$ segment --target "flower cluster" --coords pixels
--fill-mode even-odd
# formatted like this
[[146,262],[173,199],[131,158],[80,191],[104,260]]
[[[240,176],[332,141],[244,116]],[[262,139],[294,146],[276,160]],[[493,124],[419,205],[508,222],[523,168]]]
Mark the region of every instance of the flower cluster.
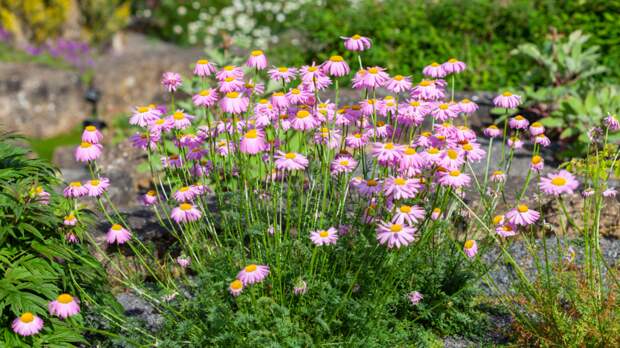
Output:
[[[58,299],[49,302],[48,306],[49,314],[64,319],[76,315],[80,312],[80,307],[77,299],[69,294],[63,293],[56,298]],[[44,325],[44,321],[37,315],[31,312],[25,312],[13,320],[12,324],[12,328],[14,332],[22,336],[30,336],[35,335],[43,329]]]

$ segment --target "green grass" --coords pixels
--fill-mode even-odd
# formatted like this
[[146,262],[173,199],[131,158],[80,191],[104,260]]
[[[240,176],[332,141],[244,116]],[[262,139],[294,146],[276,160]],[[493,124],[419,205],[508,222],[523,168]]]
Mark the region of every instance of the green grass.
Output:
[[51,161],[53,156],[54,151],[57,147],[69,145],[75,145],[79,144],[81,136],[82,130],[82,125],[80,124],[68,132],[53,137],[40,139],[33,138],[29,139],[30,144],[34,152],[37,153],[40,158],[45,159]]

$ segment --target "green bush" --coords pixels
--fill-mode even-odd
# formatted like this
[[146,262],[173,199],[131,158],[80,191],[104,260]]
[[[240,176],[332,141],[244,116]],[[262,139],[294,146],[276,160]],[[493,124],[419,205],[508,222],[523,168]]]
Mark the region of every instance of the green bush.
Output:
[[[16,144],[22,139],[12,136],[0,135],[0,276],[0,342],[5,342],[8,347],[21,347],[44,346],[55,347],[87,342],[85,335],[89,329],[104,327],[101,318],[120,313],[120,308],[107,288],[105,271],[84,244],[71,244],[66,241],[61,219],[71,208],[63,198],[53,191],[54,186],[59,184],[56,170],[46,161],[32,158],[31,152]],[[60,320],[48,314],[47,303],[65,292],[75,295],[81,302],[82,314],[66,320]],[[38,335],[27,337],[18,336],[11,329],[11,322],[24,312],[31,312],[44,319],[44,328]],[[95,306],[101,309],[94,322],[86,316]],[[83,228],[79,226],[73,232],[81,235]],[[88,221],[87,212],[83,211],[84,221]],[[47,204],[44,192],[50,193]]]

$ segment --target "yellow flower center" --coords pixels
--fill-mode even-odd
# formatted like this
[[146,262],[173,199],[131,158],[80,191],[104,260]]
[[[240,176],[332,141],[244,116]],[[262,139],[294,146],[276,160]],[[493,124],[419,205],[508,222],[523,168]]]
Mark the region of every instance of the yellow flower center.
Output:
[[533,157],[531,161],[532,164],[537,164],[541,163],[543,159],[542,158],[541,156],[536,155],[534,156]]
[[434,211],[432,212],[437,214],[441,213],[441,209],[439,208],[434,208],[433,210]]
[[187,211],[193,208],[192,204],[184,203],[179,206],[181,210],[186,211]]
[[496,130],[499,128],[495,125],[491,125],[487,127],[490,129]]
[[146,194],[150,196],[155,196],[156,194],[157,193],[153,190],[149,190]]
[[318,70],[318,67],[314,66],[311,66],[307,68],[308,72],[314,72]]
[[260,56],[264,54],[262,50],[255,50],[251,52],[251,55],[255,57],[256,57]]
[[257,265],[255,264],[251,264],[247,266],[246,265],[245,270],[247,272],[253,272],[257,270]]
[[111,227],[112,230],[119,231],[123,228],[122,227],[120,224],[113,224]]
[[237,92],[228,92],[227,94],[226,92],[226,97],[232,99],[239,97],[239,93]]
[[326,231],[324,230],[319,233],[320,237],[324,238],[328,237],[329,233]]
[[458,170],[453,170],[449,172],[449,175],[453,177],[456,177],[461,175],[461,172]]
[[82,186],[81,183],[82,182],[76,181],[72,182],[70,184],[71,187],[80,187]]
[[303,119],[309,116],[310,116],[310,112],[306,110],[300,110],[296,113],[296,117],[300,119]]
[[197,63],[198,64],[200,65],[204,65],[209,64],[209,61],[205,59],[200,59],[202,60],[198,60]]
[[76,217],[72,214],[70,214],[64,217],[66,218],[64,219],[69,220],[74,220],[75,218]]
[[20,321],[24,323],[29,323],[33,321],[34,319],[34,315],[30,312],[24,312],[20,317]]
[[403,228],[404,227],[400,224],[394,224],[390,227],[390,231],[394,233],[396,233],[400,232]]
[[467,240],[464,245],[465,249],[469,249],[473,248],[475,241],[473,240]]
[[288,71],[288,68],[286,67],[279,67],[278,70],[279,72],[284,73]]
[[505,232],[511,232],[513,230],[511,226],[509,225],[503,225],[502,228]]
[[438,67],[441,65],[436,62],[434,62],[430,65],[433,67]]
[[407,147],[404,152],[407,155],[413,155],[417,153],[415,149],[410,147]]
[[505,91],[502,95],[506,97],[508,97],[512,96],[512,93],[507,91]]
[[299,89],[295,88],[294,87],[291,91],[292,94],[298,95],[302,92]]
[[468,143],[462,146],[462,148],[466,151],[472,151],[473,149],[473,145],[472,145]]
[[238,290],[242,289],[243,285],[243,283],[239,280],[238,279],[231,282],[230,287],[230,288],[234,290]]
[[366,185],[370,187],[374,187],[378,185],[378,182],[377,181],[373,179],[369,179],[368,181],[367,179]]
[[504,172],[500,170],[497,170],[493,172],[494,177],[495,176],[502,175],[504,174]]
[[503,221],[504,217],[503,215],[497,215],[495,216],[494,216],[492,221],[494,225],[498,225],[499,224]]
[[521,213],[524,213],[529,211],[529,210],[528,206],[524,204],[521,204],[517,206],[517,210]]
[[190,188],[187,186],[183,187],[182,187],[178,190],[181,192],[185,192],[189,190]]
[[226,71],[233,71],[235,67],[233,66],[227,65],[229,66],[225,66],[223,69]]
[[73,301],[73,297],[71,295],[64,293],[57,297],[57,301],[63,304],[67,304]]
[[90,185],[93,186],[99,186],[100,182],[100,180],[90,180]]
[[255,129],[250,129],[245,135],[246,138],[252,139],[257,138],[257,130]]
[[406,180],[402,178],[398,177],[400,178],[396,178],[394,181],[395,184],[401,186],[406,184]]
[[210,95],[212,93],[208,90],[203,90],[199,92],[199,95],[205,97]]
[[143,107],[138,107],[137,109],[138,113],[144,113],[150,110],[151,109],[147,106],[141,106]]
[[400,212],[405,213],[410,213],[412,209],[412,207],[407,205],[403,205],[399,208]]
[[394,149],[394,144],[392,143],[388,143],[384,145],[384,149],[390,150]]
[[567,180],[565,178],[561,177],[556,177],[551,180],[551,183],[556,186],[564,186],[567,182]]
[[226,79],[225,77],[225,82],[231,82],[235,80],[235,78],[233,77],[227,77]]
[[91,143],[85,142],[81,142],[80,147],[83,148],[89,148],[93,145]]
[[183,120],[185,117],[184,113],[179,111],[178,111],[173,114],[173,119],[176,120]]
[[343,57],[338,55],[333,55],[335,56],[331,56],[329,60],[333,62],[342,62],[344,61]]
[[438,149],[434,147],[433,147],[429,149],[428,148],[427,153],[434,155],[438,154],[439,153],[439,149]]
[[367,71],[372,74],[377,74],[379,71],[379,69],[374,67],[373,68],[369,68]]
[[432,84],[431,81],[425,80],[422,81],[418,84],[423,87],[427,87],[431,85]]
[[519,121],[525,120],[525,119],[522,115],[518,115],[514,118]]
[[539,122],[533,122],[531,126],[535,128],[540,128],[544,126]]
[[42,193],[44,191],[42,187],[40,186],[39,186],[35,188],[35,192],[38,194]]
[[88,132],[93,132],[97,130],[98,129],[94,126],[90,125],[86,127],[85,126],[85,130],[90,131]]
[[458,157],[458,152],[452,149],[450,149],[446,151],[447,156],[452,160],[456,160]]
[[411,101],[409,104],[410,106],[417,107],[421,105],[422,104],[418,101]]
[[448,62],[453,64],[458,62],[458,60],[454,58],[452,58],[448,60]]
[[360,40],[361,38],[361,36],[357,34],[356,34],[351,37],[351,38],[355,40]]

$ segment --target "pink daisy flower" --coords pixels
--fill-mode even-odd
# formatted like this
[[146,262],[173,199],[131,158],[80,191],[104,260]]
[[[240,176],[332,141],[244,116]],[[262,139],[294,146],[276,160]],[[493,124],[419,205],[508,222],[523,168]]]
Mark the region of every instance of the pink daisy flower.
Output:
[[437,63],[438,62],[433,62],[433,63],[425,67],[424,66],[423,73],[425,75],[434,78],[441,78],[446,77],[447,73],[442,67],[442,65]]
[[412,225],[424,219],[426,214],[424,210],[420,207],[416,205],[411,206],[409,205],[402,205],[397,208],[392,218],[391,223],[405,225],[403,224]]
[[145,127],[158,119],[162,115],[161,111],[154,107],[146,106],[142,106],[140,107],[136,107],[133,111],[132,115],[129,121],[130,125],[137,125],[140,127]]
[[290,68],[282,66],[280,67],[271,69],[267,72],[272,80],[280,80],[284,82],[285,83],[290,83],[295,77],[298,71],[294,68]]
[[244,82],[233,77],[229,77],[219,82],[219,86],[218,87],[219,91],[223,93],[234,92],[239,91],[244,88]]
[[518,95],[512,94],[511,92],[505,91],[505,92],[498,96],[493,99],[493,102],[496,107],[510,109],[516,108],[521,102],[521,97]]
[[466,98],[457,103],[461,113],[462,112],[465,113],[470,114],[478,110],[478,105],[470,100]]
[[434,208],[431,214],[431,219],[434,220],[438,220],[441,216],[442,212],[440,208]]
[[510,148],[515,149],[521,149],[523,146],[523,141],[516,136],[512,136],[507,140],[507,144]]
[[290,104],[289,98],[282,92],[274,92],[271,97],[271,104],[275,107],[281,109],[286,109]]
[[464,243],[464,247],[463,249],[465,254],[470,258],[472,258],[477,254],[478,250],[477,244],[475,240],[468,240]]
[[67,198],[75,198],[82,197],[87,195],[89,191],[88,188],[84,187],[79,181],[74,181],[69,184],[63,191],[63,195]]
[[393,248],[394,247],[399,248],[402,246],[406,246],[413,242],[416,229],[402,224],[396,224],[388,222],[379,222],[377,229],[377,239],[380,244],[385,245],[389,248]]
[[293,292],[297,296],[305,294],[307,291],[307,284],[305,281],[301,280],[297,282],[294,287]]
[[385,73],[385,69],[377,66],[366,69],[362,69],[358,71],[353,79],[352,87],[356,89],[370,88],[370,89],[382,87],[387,83],[389,79],[389,75]]
[[617,190],[615,188],[611,187],[612,188],[607,188],[607,189],[603,191],[602,195],[605,197],[615,197],[617,194]]
[[43,205],[49,205],[50,195],[42,186],[38,186],[32,189],[31,190],[31,195],[35,197],[37,202]]
[[348,64],[344,61],[343,56],[335,55],[330,57],[327,61],[322,64],[322,70],[327,74],[332,76],[339,77],[347,75],[350,71]]
[[534,122],[529,126],[530,135],[535,137],[536,136],[543,134],[544,134],[545,130],[544,126],[539,122]]
[[421,170],[425,166],[426,162],[423,156],[417,152],[413,147],[407,146],[404,150],[402,156],[399,161],[399,169],[402,171],[409,169]]
[[575,189],[579,186],[579,183],[571,173],[565,170],[562,170],[557,173],[550,173],[545,177],[541,178],[541,182],[539,184],[540,189],[547,194],[558,196],[562,194],[573,194]]
[[366,136],[358,132],[346,137],[345,142],[346,146],[356,149],[360,148],[366,145],[367,141],[367,140]]
[[63,224],[66,226],[75,226],[77,223],[77,219],[74,214],[70,214],[64,217],[64,219]]
[[365,37],[356,34],[350,37],[341,37],[344,41],[344,45],[347,50],[352,51],[363,51],[369,49],[371,46],[371,42],[369,38]]
[[461,152],[462,154],[468,162],[479,162],[485,156],[486,152],[481,148],[480,144],[476,143],[471,143],[467,141],[461,145]]
[[269,146],[266,140],[262,131],[255,129],[249,129],[245,134],[241,140],[239,149],[242,153],[251,154],[251,155],[259,153],[268,150]]
[[516,228],[515,226],[508,223],[506,223],[501,225],[496,228],[496,233],[502,237],[508,237],[516,235]]
[[237,279],[233,281],[230,284],[228,289],[231,295],[235,297],[239,296],[243,290],[244,286],[242,281]]
[[314,142],[317,144],[323,144],[327,145],[327,147],[331,149],[335,149],[339,147],[341,142],[342,138],[340,134],[340,130],[336,129],[330,129],[323,126],[320,130],[315,133],[314,138]]
[[459,73],[465,70],[466,68],[466,64],[454,58],[452,58],[442,64],[442,69],[447,73]]
[[85,183],[84,186],[88,191],[88,196],[93,197],[98,197],[100,196],[106,191],[110,184],[109,183],[109,179],[108,179],[104,177],[100,177],[102,178],[90,180]]
[[36,315],[30,312],[26,312],[12,321],[12,330],[16,333],[20,335],[25,337],[34,335],[41,331],[44,324],[42,319]]
[[375,179],[369,179],[367,180],[361,180],[356,186],[357,189],[361,195],[370,196],[383,190],[382,185],[380,181]]
[[422,301],[423,297],[423,296],[420,292],[416,291],[410,292],[407,296],[412,305],[414,305],[414,306],[418,304]]
[[534,137],[534,143],[542,146],[545,147],[549,146],[551,143],[550,139],[544,134],[540,134]]
[[95,126],[91,125],[85,127],[81,138],[82,142],[87,142],[93,144],[97,144],[103,139],[103,135],[99,132]]
[[182,80],[180,74],[173,72],[166,72],[162,75],[162,78],[161,82],[165,89],[169,92],[175,92],[180,85],[182,84]]
[[80,312],[80,308],[78,303],[76,299],[68,294],[64,293],[59,295],[56,300],[49,302],[48,307],[50,314],[64,319],[68,317],[76,315]]
[[336,228],[331,227],[327,230],[320,230],[314,231],[310,233],[310,238],[313,243],[317,246],[328,245],[335,245],[339,237]]
[[174,192],[173,196],[176,201],[181,203],[184,202],[189,202],[193,201],[195,197],[199,195],[201,193],[193,186],[184,186],[179,189],[175,192]]
[[484,135],[490,138],[494,138],[498,137],[502,135],[502,131],[495,125],[490,125],[483,131]]
[[451,119],[458,117],[458,113],[460,110],[459,104],[440,103],[431,111],[431,115],[437,120],[441,122],[444,122]]
[[309,92],[298,88],[292,88],[286,95],[287,98],[290,104],[296,105],[297,104],[305,104],[313,97],[312,93]]
[[250,264],[242,269],[238,274],[236,278],[240,280],[243,284],[245,286],[252,284],[261,282],[268,276],[270,271],[268,265],[262,265]]
[[422,187],[419,179],[411,179],[400,177],[388,177],[385,182],[383,190],[385,194],[395,200],[404,199],[414,198],[419,191]]
[[331,166],[331,175],[337,175],[341,173],[350,173],[354,171],[358,163],[353,157],[346,155],[342,156],[339,156],[332,161]]
[[544,159],[540,156],[536,155],[534,156],[533,156],[530,163],[530,167],[533,171],[540,172],[544,167]]
[[509,125],[511,129],[527,129],[529,125],[529,121],[521,115],[517,115],[509,120]]
[[450,170],[452,171],[440,173],[439,182],[441,185],[448,186],[454,188],[458,188],[469,185],[471,180],[468,175],[458,170]]
[[171,218],[177,223],[184,223],[198,220],[201,216],[201,212],[193,205],[188,203],[183,203],[174,208],[171,213]]
[[415,99],[433,100],[437,100],[441,99],[445,97],[445,93],[443,89],[440,84],[436,81],[430,80],[422,80],[419,84],[412,88],[410,92],[411,97]]
[[195,66],[193,71],[194,75],[201,77],[206,77],[211,75],[215,73],[216,71],[214,64],[205,59],[201,59],[201,60],[196,61]]
[[249,103],[249,99],[241,93],[237,92],[228,92],[220,101],[220,106],[222,110],[227,113],[238,114],[244,113],[248,109]]
[[108,244],[116,243],[119,244],[123,244],[131,239],[131,232],[129,231],[119,224],[113,224],[110,228],[107,233],[106,238]]
[[103,148],[101,144],[94,144],[87,142],[81,142],[81,144],[76,148],[75,155],[76,160],[80,162],[86,162],[93,161],[100,157],[102,153],[102,148]]
[[150,206],[156,204],[158,199],[156,191],[152,190],[147,191],[142,197],[142,203],[146,206]]
[[229,65],[224,67],[221,70],[216,73],[216,78],[218,81],[222,81],[227,78],[232,77],[239,80],[243,80],[244,76],[243,70],[239,67]]
[[439,165],[450,170],[455,169],[459,169],[465,161],[463,157],[460,152],[454,149],[448,149],[443,152],[440,158]]
[[517,207],[511,210],[505,215],[508,222],[514,225],[528,226],[536,222],[540,218],[540,213],[534,210],[529,209],[527,205],[523,204],[519,204]]
[[251,52],[246,64],[248,67],[253,68],[258,70],[262,70],[266,68],[268,64],[267,59],[267,58],[262,50],[255,50]]
[[374,143],[373,147],[371,152],[372,156],[376,158],[379,164],[387,166],[393,164],[398,163],[402,157],[404,146],[400,145],[389,142],[390,143]]
[[300,154],[292,152],[285,153],[281,151],[277,151],[277,154],[273,157],[276,159],[275,164],[277,169],[290,171],[297,170],[303,170],[307,167],[309,163],[306,157]]
[[307,110],[303,109],[297,111],[294,116],[291,120],[291,126],[293,129],[303,131],[315,128],[318,124],[318,122],[314,116]]
[[177,111],[172,114],[172,115],[168,117],[168,121],[172,123],[173,124],[173,128],[178,129],[183,129],[187,128],[191,126],[191,122],[194,118],[195,117],[188,114],[187,114],[181,110],[177,110]]
[[412,83],[410,77],[407,76],[397,75],[393,77],[387,82],[385,88],[394,93],[399,93],[407,91],[412,88]]
[[501,170],[497,170],[493,172],[490,177],[490,181],[496,183],[500,183],[505,182],[507,178],[506,174],[502,171]]

